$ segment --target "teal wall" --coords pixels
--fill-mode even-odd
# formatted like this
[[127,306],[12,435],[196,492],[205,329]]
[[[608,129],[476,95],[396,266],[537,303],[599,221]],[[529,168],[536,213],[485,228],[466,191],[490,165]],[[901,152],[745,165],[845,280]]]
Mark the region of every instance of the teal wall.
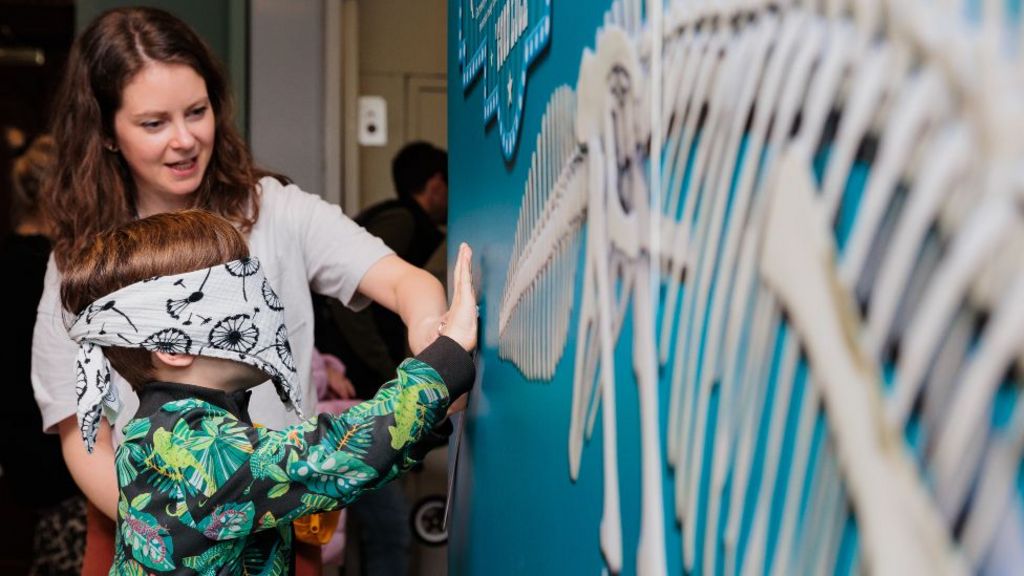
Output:
[[[528,381],[513,364],[498,357],[498,314],[523,193],[543,114],[554,89],[565,84],[575,89],[583,49],[594,48],[595,34],[611,2],[604,0],[552,0],[551,43],[529,71],[518,147],[510,161],[504,159],[496,120],[485,126],[483,119],[483,74],[465,91],[460,72],[458,38],[460,0],[449,1],[448,86],[449,96],[450,238],[471,244],[481,288],[480,380],[470,400],[454,486],[454,500],[449,519],[449,570],[451,575],[600,575],[604,569],[599,542],[603,480],[602,427],[599,415],[591,438],[584,444],[578,482],[570,481],[568,451],[574,356],[579,305],[574,306],[566,348],[551,381]],[[627,317],[617,349],[617,417],[624,574],[635,573],[641,502],[639,407],[630,358],[631,322]],[[666,501],[666,542],[669,573],[680,573],[679,535]],[[582,258],[577,270],[576,295],[581,294]],[[453,262],[458,242],[449,242],[449,262]],[[506,0],[498,0],[493,10],[498,11]]]

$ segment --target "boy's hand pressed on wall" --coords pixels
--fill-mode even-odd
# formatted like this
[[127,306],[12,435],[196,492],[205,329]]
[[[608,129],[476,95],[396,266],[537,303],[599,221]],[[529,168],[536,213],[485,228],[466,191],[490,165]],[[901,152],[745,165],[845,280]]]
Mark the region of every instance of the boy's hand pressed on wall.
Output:
[[472,284],[472,250],[466,243],[462,243],[459,248],[454,274],[454,291],[452,301],[449,309],[442,319],[439,329],[439,333],[452,339],[468,352],[472,351],[477,347],[478,313],[476,296]]

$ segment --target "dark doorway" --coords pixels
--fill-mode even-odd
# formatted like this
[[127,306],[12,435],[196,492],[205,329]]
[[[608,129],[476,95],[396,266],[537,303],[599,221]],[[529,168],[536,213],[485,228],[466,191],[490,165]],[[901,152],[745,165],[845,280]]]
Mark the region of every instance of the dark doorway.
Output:
[[[6,238],[12,229],[10,210],[12,161],[38,135],[46,130],[52,101],[73,39],[75,27],[75,8],[73,0],[0,0],[0,238]],[[0,509],[6,528],[0,541],[0,574],[13,575],[26,574],[32,559],[35,513],[32,507],[36,497],[12,486],[7,470],[0,478]],[[12,393],[12,398],[32,397],[28,380],[19,378],[9,383],[20,388]],[[27,357],[23,357],[22,345],[8,351],[19,358],[4,358],[20,366],[27,365]],[[16,339],[30,339],[32,335],[19,332],[12,335]],[[30,403],[22,403],[18,410],[38,410]],[[33,467],[35,462],[18,462],[20,466]],[[11,282],[26,282],[25,278],[11,278]]]
[[46,130],[52,101],[75,33],[75,6],[73,0],[0,0],[0,236],[5,236],[10,229],[10,173],[11,161],[32,138]]

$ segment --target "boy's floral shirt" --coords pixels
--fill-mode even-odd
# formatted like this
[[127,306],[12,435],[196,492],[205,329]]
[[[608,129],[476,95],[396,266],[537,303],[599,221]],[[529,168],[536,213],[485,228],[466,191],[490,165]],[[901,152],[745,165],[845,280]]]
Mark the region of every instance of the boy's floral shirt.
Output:
[[182,574],[288,574],[292,569],[292,521],[307,514],[338,509],[406,471],[426,454],[426,440],[434,426],[445,418],[450,395],[456,397],[472,385],[472,363],[466,353],[444,337],[419,356],[428,362],[409,358],[399,367],[396,379],[383,386],[375,397],[337,416],[323,414],[279,432],[251,425],[247,416],[248,392],[230,394],[183,384],[155,382],[143,386],[138,414],[124,429],[124,439],[115,456],[119,495],[115,557],[111,575]]

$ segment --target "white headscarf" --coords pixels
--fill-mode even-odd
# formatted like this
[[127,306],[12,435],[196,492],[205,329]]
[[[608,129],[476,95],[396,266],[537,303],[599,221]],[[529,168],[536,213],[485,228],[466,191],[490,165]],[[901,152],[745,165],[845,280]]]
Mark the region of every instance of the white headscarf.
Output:
[[112,423],[120,407],[116,389],[111,383],[111,369],[103,350],[106,345],[212,357],[239,361],[263,370],[273,382],[282,401],[301,416],[301,397],[283,313],[283,305],[264,275],[259,261],[253,257],[173,276],[160,276],[132,284],[105,296],[88,306],[76,319],[69,330],[70,336],[80,347],[76,362],[77,415],[81,433],[88,451],[92,452],[101,411]]

